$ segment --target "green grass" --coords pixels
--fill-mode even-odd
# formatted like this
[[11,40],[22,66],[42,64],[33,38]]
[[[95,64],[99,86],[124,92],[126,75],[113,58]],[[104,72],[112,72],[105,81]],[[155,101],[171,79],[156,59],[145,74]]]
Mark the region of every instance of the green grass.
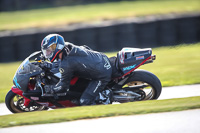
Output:
[[12,82],[15,72],[19,66],[21,62],[16,62],[12,63],[0,63],[0,85],[1,83],[0,88],[0,103],[5,101],[5,97],[7,93],[11,88],[13,84],[13,82]]
[[[157,54],[157,58],[153,63],[144,65],[144,66],[139,67],[139,69],[144,69],[149,71],[153,73],[158,76],[159,80],[160,79],[163,86],[173,86],[178,85],[195,84],[200,83],[200,51],[199,53],[200,47],[200,43],[196,44],[190,45],[180,45],[173,47],[162,47],[153,49],[153,54]],[[4,102],[5,97],[7,93],[13,84],[12,81],[14,75],[16,70],[20,64],[20,62],[15,62],[13,63],[0,63],[0,94],[0,102]],[[116,55],[117,51],[112,53],[107,53],[108,56],[112,56]]]
[[94,4],[74,6],[66,6],[53,8],[39,9],[22,11],[8,12],[0,12],[0,31],[5,30],[11,30],[27,28],[40,27],[58,26],[63,25],[74,23],[83,22],[95,22],[100,20],[113,19],[121,18],[126,17],[130,17],[150,15],[157,15],[169,13],[197,12],[200,12],[200,4],[199,0],[165,0],[161,1],[127,1],[107,3],[98,4]]
[[140,114],[155,113],[162,112],[177,111],[200,108],[200,97],[192,97],[188,98],[173,99],[167,100],[155,100],[138,102],[126,103],[122,104],[106,105],[91,106],[79,107],[60,109],[48,111],[32,112],[20,114],[15,114],[3,116],[0,116],[0,127],[7,127],[16,126],[27,125],[52,123],[63,122],[82,119],[94,118],[107,117],[125,115],[133,115]]
[[198,52],[200,49],[200,43],[199,43],[195,45],[181,45],[173,47],[169,47],[157,48],[153,50],[153,53],[157,55],[157,58],[154,63],[148,65],[144,65],[141,69],[145,69],[150,71],[157,75],[160,79],[162,83],[163,86],[173,86],[177,85],[194,84],[200,83],[200,52]]

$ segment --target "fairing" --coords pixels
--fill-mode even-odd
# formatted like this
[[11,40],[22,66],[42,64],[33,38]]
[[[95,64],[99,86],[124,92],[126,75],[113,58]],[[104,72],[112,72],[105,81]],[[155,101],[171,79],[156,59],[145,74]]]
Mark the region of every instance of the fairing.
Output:
[[31,100],[23,96],[23,91],[19,90],[16,86],[14,86],[11,88],[12,92],[15,92],[13,93],[17,94],[23,97],[24,99],[24,105],[27,107],[29,104]]
[[37,55],[38,55],[42,52],[40,51],[36,52],[35,52],[25,59],[21,64],[17,70],[13,79],[13,82],[16,87],[25,92],[27,90],[29,81],[30,79],[30,77],[40,74],[42,71],[42,69],[38,66],[33,64],[30,60]]
[[119,51],[118,55],[117,62],[119,68],[122,72],[124,74],[123,76],[127,75],[128,74],[137,68],[141,65],[145,63],[147,60],[151,58],[152,50],[151,48],[142,49],[136,48],[124,48],[120,51]]

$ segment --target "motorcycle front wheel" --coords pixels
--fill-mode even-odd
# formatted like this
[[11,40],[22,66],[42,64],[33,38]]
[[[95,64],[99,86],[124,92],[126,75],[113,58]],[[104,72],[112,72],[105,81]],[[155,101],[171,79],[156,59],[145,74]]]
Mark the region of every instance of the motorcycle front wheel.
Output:
[[7,94],[5,100],[6,105],[9,110],[13,113],[31,112],[35,111],[48,110],[43,106],[34,104],[28,107],[24,106],[24,98],[21,96],[13,92],[12,91],[11,89]]

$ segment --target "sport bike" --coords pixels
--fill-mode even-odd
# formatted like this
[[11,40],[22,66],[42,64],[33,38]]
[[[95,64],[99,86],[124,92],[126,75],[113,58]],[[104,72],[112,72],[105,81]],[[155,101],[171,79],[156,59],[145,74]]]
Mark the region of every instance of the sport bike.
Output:
[[[79,102],[81,95],[87,86],[91,79],[85,79],[75,76],[71,79],[69,91],[65,95],[53,94],[46,93],[47,91],[45,86],[52,85],[56,85],[61,78],[61,74],[59,71],[59,66],[60,62],[56,61],[52,63],[47,61],[43,56],[41,51],[37,51],[39,52],[35,52],[26,58],[21,64],[17,70],[13,79],[13,85],[11,89],[7,94],[5,100],[6,105],[9,110],[14,113],[27,112],[44,110],[68,107],[80,106]],[[137,48],[124,48],[116,54],[117,56],[109,58],[113,71],[112,78],[103,91],[101,91],[95,100],[95,104],[112,104],[113,102],[122,103],[130,102],[156,99],[160,96],[162,88],[161,83],[157,76],[152,73],[145,70],[138,70],[137,68],[142,65],[149,63],[151,63],[156,59],[156,55],[152,55],[152,49],[150,48],[141,49]]]

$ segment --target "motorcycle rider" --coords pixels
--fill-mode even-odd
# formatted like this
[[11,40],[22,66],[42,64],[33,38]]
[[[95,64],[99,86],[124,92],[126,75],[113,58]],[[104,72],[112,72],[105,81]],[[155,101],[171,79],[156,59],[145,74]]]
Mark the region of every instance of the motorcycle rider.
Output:
[[44,55],[48,60],[52,62],[56,60],[61,60],[61,64],[59,66],[59,70],[61,74],[61,78],[57,85],[50,88],[51,92],[56,93],[54,94],[63,93],[67,93],[68,90],[69,92],[70,86],[70,81],[73,76],[76,76],[84,78],[91,79],[90,83],[81,96],[80,101],[80,105],[90,105],[95,104],[95,99],[99,94],[99,92],[103,90],[107,84],[111,79],[112,72],[112,68],[110,62],[108,58],[105,54],[95,51],[83,46],[78,46],[68,42],[65,42],[63,37],[61,35],[57,34],[49,34],[42,40],[41,47],[42,51]]

